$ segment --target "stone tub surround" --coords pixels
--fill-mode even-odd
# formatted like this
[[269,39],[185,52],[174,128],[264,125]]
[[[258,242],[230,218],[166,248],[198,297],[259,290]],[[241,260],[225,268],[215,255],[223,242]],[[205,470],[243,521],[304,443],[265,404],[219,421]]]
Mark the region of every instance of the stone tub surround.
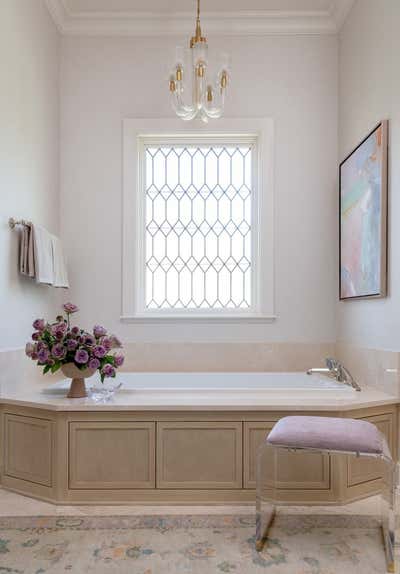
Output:
[[[374,388],[390,395],[400,396],[400,352],[363,348],[345,343],[256,343],[176,343],[126,342],[124,346],[125,362],[122,370],[129,372],[260,372],[268,371],[275,372],[305,371],[311,367],[324,366],[325,358],[331,356],[338,358],[350,371],[360,386]],[[5,392],[24,389],[29,393],[33,388],[44,384],[40,369],[31,361],[27,359],[23,349],[0,350],[0,395]],[[48,385],[63,378],[62,374],[46,375],[46,381]]]
[[124,370],[142,372],[148,371],[183,372],[227,372],[270,371],[274,372],[289,371],[304,371],[312,366],[323,365],[325,357],[332,355],[334,351],[334,343],[267,343],[252,342],[230,343],[152,343],[142,342],[140,343],[126,343],[124,347],[125,359]]
[[400,352],[395,351],[365,348],[354,345],[341,342],[337,342],[335,348],[335,357],[345,365],[350,371],[355,379],[361,386],[365,385],[395,396],[400,396]]
[[[213,372],[284,371],[305,371],[312,366],[324,365],[324,358],[334,353],[334,343],[181,343],[125,342],[123,350],[125,361],[122,370],[129,372]],[[28,383],[29,387],[28,392],[33,384],[42,384],[41,370],[25,356],[24,349],[0,350],[0,397],[2,392],[23,386]],[[49,383],[63,378],[61,373],[46,376]]]

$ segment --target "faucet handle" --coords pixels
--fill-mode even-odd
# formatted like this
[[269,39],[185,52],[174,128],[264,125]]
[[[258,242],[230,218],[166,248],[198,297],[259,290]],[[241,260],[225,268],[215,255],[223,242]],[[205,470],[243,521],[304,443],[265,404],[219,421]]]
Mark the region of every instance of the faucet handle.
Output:
[[326,357],[326,364],[329,370],[333,371],[338,369],[339,365],[339,363],[336,359],[328,357],[327,359]]

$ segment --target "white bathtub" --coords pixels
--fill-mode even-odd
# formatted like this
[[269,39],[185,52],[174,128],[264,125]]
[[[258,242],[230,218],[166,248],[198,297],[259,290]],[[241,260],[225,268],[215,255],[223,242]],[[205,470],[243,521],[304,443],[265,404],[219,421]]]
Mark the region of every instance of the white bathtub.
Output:
[[302,372],[279,373],[269,372],[232,373],[228,372],[192,373],[167,373],[121,373],[117,375],[118,381],[122,383],[122,389],[133,391],[200,391],[204,390],[213,391],[289,390],[304,391],[322,390],[333,391],[352,391],[352,388],[327,377],[316,375],[308,375]]
[[[217,372],[192,373],[158,372],[133,373],[123,372],[117,375],[116,382],[123,384],[118,392],[159,393],[195,393],[199,392],[216,393],[243,393],[281,391],[298,391],[307,393],[318,391],[325,391],[336,394],[351,393],[355,390],[349,386],[322,375],[308,375],[303,372]],[[51,387],[54,392],[68,387],[70,381],[64,380]],[[88,387],[92,385],[97,375],[85,381]]]

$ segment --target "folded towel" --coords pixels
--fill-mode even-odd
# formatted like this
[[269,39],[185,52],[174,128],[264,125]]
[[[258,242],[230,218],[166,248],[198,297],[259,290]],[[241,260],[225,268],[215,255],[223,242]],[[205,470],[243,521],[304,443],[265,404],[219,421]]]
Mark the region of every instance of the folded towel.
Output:
[[33,230],[31,225],[26,224],[22,226],[20,245],[20,270],[21,274],[31,277],[35,277],[34,251],[34,247]]
[[31,277],[35,277],[36,275],[35,265],[34,244],[34,237],[33,226],[30,224],[28,227],[29,232],[28,233],[28,249],[27,253],[28,271],[28,276]]
[[20,273],[26,275],[27,273],[26,265],[27,259],[27,230],[26,226],[23,226],[21,231],[20,244]]
[[54,281],[53,247],[52,235],[47,230],[40,226],[34,224],[33,228],[34,248],[35,274],[36,282],[45,284],[52,285]]
[[59,238],[53,235],[52,238],[53,265],[54,273],[54,279],[53,283],[54,287],[65,288],[69,288],[69,285],[67,271],[63,254],[61,242]]

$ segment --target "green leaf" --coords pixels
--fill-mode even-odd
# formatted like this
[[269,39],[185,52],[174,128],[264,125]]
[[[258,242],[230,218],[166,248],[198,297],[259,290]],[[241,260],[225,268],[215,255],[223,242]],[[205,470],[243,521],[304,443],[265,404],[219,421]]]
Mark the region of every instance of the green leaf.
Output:
[[45,367],[43,369],[43,374],[46,374],[51,369],[51,365],[45,365]]
[[58,361],[56,362],[55,363],[55,364],[51,366],[51,372],[54,373],[59,369],[60,369],[61,365],[62,364]]

